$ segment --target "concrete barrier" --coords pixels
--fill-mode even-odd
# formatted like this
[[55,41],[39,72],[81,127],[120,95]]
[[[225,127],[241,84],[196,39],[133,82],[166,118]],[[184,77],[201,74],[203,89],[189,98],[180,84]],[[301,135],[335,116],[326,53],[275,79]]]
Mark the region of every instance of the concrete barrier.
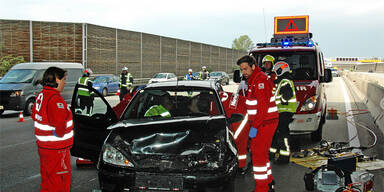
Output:
[[346,80],[347,84],[353,88],[362,101],[366,104],[374,119],[375,123],[380,129],[384,134],[384,76],[380,78],[373,74],[361,73],[345,71],[342,74],[343,78]]

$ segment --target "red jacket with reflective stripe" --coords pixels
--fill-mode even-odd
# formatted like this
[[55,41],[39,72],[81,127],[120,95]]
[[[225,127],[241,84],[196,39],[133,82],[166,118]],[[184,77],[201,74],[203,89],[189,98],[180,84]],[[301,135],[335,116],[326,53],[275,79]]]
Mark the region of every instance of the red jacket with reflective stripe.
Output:
[[[38,94],[34,105],[32,111],[32,119],[34,120],[35,134],[37,139],[36,144],[37,142],[38,147],[49,149],[59,149],[66,148],[72,146],[73,142],[73,123],[72,114],[69,107],[61,96],[59,92],[53,88],[46,86],[44,86],[43,90]],[[57,136],[56,137],[53,133],[54,130]]]
[[245,105],[246,106],[248,115],[253,127],[257,128],[265,121],[279,118],[278,117],[278,111],[275,103],[275,99],[272,93],[273,84],[271,82],[268,78],[266,74],[260,70],[260,69],[257,65],[251,76],[247,79],[248,89],[247,99]]

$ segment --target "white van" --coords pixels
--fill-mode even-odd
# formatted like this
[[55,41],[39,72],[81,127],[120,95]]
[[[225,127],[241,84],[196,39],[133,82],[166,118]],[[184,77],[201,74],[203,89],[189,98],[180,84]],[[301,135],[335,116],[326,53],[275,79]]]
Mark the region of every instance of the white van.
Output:
[[67,70],[67,77],[66,84],[64,90],[61,94],[67,103],[70,103],[72,98],[74,88],[79,78],[82,76],[84,69],[83,65],[80,63],[54,62],[37,62],[33,63],[21,63],[14,66],[4,75],[0,81],[0,115],[6,110],[16,110],[18,111],[23,110],[25,115],[31,114],[32,108],[35,100],[36,94],[42,90],[42,85],[39,84],[46,69],[53,66],[61,68]]

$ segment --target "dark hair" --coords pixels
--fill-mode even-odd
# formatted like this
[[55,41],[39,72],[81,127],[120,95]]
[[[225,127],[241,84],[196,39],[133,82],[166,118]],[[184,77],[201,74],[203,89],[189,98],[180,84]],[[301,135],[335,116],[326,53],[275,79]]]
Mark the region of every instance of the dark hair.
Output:
[[256,64],[256,60],[253,56],[247,55],[244,56],[237,60],[237,65],[241,66],[240,65],[240,64],[245,62],[248,63],[249,66],[255,65]]
[[44,86],[47,86],[55,88],[59,85],[56,82],[56,78],[60,79],[60,80],[64,78],[67,72],[66,70],[56,67],[50,67],[44,72],[42,82],[40,83]]

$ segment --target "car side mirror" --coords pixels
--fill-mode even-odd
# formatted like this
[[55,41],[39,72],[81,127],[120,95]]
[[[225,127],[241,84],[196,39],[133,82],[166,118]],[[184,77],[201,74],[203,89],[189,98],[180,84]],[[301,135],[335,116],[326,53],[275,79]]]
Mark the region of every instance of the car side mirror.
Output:
[[228,123],[230,123],[230,124],[238,122],[243,120],[244,118],[245,117],[241,114],[234,113],[234,115],[233,113],[229,119],[228,118]]
[[240,70],[235,70],[233,74],[233,81],[236,83],[240,83],[241,79],[241,77]]
[[322,82],[326,82],[327,83],[332,81],[333,80],[332,73],[330,69],[324,69],[324,76],[322,78]]

